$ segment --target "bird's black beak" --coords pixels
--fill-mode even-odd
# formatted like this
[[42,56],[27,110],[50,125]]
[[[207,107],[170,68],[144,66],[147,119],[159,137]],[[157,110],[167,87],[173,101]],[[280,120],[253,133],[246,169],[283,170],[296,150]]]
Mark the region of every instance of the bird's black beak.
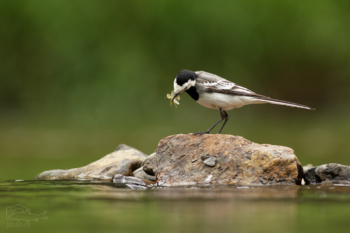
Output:
[[171,101],[172,103],[173,101],[179,94],[180,93],[175,93]]

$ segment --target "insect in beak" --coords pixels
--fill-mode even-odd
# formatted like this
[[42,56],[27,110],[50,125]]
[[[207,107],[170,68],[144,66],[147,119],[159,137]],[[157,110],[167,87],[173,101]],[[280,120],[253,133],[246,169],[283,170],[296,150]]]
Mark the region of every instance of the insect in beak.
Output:
[[175,93],[174,95],[174,90],[170,93],[172,94],[167,94],[167,98],[170,99],[170,106],[171,106],[173,102],[176,108],[178,106],[176,105],[180,105],[179,104],[180,97],[178,93]]

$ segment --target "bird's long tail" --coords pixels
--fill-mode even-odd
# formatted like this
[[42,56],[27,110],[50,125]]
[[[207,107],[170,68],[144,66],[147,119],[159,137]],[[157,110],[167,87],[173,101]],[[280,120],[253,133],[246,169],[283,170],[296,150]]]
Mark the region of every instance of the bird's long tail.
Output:
[[292,107],[301,108],[311,110],[315,110],[315,108],[308,107],[308,106],[291,102],[281,100],[273,99],[268,97],[265,97],[261,98],[257,98],[257,100],[263,102],[261,103],[266,103],[282,105]]

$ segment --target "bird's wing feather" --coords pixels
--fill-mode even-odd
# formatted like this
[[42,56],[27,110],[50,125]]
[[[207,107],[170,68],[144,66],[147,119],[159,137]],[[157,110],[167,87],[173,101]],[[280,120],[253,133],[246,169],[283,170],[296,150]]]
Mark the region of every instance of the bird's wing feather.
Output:
[[195,72],[197,75],[197,83],[201,84],[205,89],[208,92],[214,92],[230,94],[235,95],[237,95],[259,96],[259,95],[248,89],[238,85],[223,78],[214,74],[209,73],[204,71],[199,71]]
[[206,92],[211,93],[219,93],[231,95],[246,96],[260,98],[270,98],[265,96],[257,94],[243,87],[237,86],[234,87],[230,89],[225,89],[214,87],[207,87],[205,90]]

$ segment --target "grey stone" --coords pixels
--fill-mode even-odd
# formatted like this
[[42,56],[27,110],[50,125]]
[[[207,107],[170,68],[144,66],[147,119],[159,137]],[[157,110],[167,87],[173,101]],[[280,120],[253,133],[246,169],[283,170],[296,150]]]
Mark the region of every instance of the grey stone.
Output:
[[114,184],[115,183],[130,184],[141,185],[146,186],[146,183],[140,179],[135,177],[129,176],[124,176],[120,174],[116,174],[113,179]]
[[35,179],[42,180],[91,180],[95,179],[104,180],[110,180],[117,174],[121,174],[127,176],[132,176],[134,171],[140,167],[142,163],[148,156],[140,151],[123,144],[118,146],[116,150],[113,152],[94,162],[83,167],[66,170],[61,170],[61,169],[46,171],[36,176]]
[[349,182],[350,180],[350,166],[343,165],[334,163],[328,163],[330,164],[325,164],[310,168],[304,168],[304,176],[305,184],[315,184],[331,182],[332,183],[336,183]]
[[129,188],[134,189],[146,189],[147,187],[145,182],[138,178],[130,176],[124,176],[120,174],[116,174],[113,179],[113,182],[119,184],[124,184],[128,186]]
[[148,175],[143,169],[143,167],[141,167],[139,168],[133,172],[133,175],[137,178],[144,180],[152,181],[152,182],[156,181],[156,177],[154,176]]
[[205,161],[204,159],[204,164],[208,165],[206,166],[214,167],[215,166],[216,158],[214,157],[211,157],[207,158]]
[[156,156],[156,153],[152,153],[154,154],[149,155],[147,158],[141,165],[142,166],[145,173],[151,176],[154,176],[154,173],[152,169],[148,169],[147,163],[148,164],[150,160]]
[[147,161],[148,160],[155,156],[157,154],[155,153],[150,154],[152,155],[147,156],[147,157],[143,162],[141,165],[143,168],[143,166]]

